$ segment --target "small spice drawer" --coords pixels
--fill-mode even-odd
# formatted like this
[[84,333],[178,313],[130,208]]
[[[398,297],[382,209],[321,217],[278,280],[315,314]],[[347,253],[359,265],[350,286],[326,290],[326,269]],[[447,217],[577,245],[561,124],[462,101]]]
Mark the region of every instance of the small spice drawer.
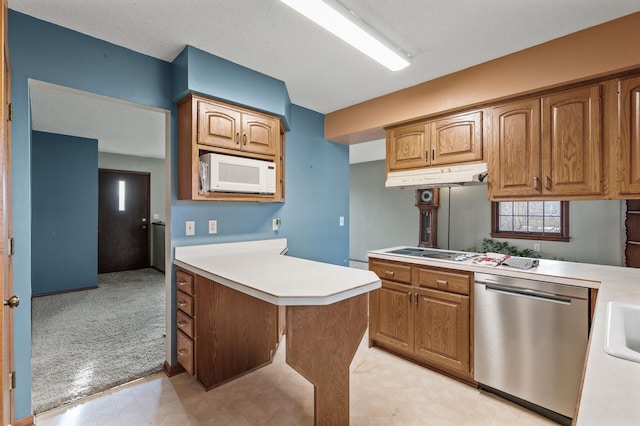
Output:
[[193,298],[189,295],[180,291],[176,291],[176,302],[177,308],[192,317],[193,317]]
[[185,369],[190,375],[194,375],[194,361],[194,345],[193,340],[179,330],[177,333],[177,340],[176,344],[177,354],[177,360]]
[[176,273],[176,288],[181,291],[190,295],[193,295],[193,276],[183,271],[178,270]]
[[411,284],[411,267],[399,264],[389,262],[371,261],[369,269],[377,274],[382,279],[390,280],[403,283]]
[[189,316],[184,313],[180,310],[177,310],[176,316],[177,320],[177,326],[179,330],[183,332],[190,337],[193,338],[193,319]]

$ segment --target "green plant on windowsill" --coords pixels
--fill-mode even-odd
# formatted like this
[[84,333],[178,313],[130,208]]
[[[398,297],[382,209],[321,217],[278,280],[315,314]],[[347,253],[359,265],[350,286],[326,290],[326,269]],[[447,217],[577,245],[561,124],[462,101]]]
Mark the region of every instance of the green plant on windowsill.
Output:
[[501,242],[488,238],[484,238],[482,245],[479,249],[476,247],[469,248],[463,250],[465,251],[481,253],[497,253],[506,254],[517,257],[540,258],[540,254],[530,249],[520,249],[517,247],[506,242]]

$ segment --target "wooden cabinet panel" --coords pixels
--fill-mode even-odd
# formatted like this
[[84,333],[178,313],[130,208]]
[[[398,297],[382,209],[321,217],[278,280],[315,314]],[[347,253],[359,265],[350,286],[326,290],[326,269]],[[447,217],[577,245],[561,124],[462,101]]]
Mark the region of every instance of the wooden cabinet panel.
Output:
[[401,283],[411,284],[412,268],[407,265],[397,263],[376,261],[371,261],[369,269],[377,274],[382,279],[392,280]]
[[493,108],[491,112],[493,125],[492,144],[489,166],[489,174],[490,190],[493,197],[530,196],[539,195],[540,191],[539,181],[540,165],[540,103],[539,98],[511,103]]
[[445,271],[434,269],[418,268],[418,286],[425,287],[467,295],[469,294],[470,280],[470,274],[462,271]]
[[277,120],[261,116],[243,113],[242,118],[242,148],[244,151],[269,155],[275,155],[276,151],[276,146],[279,141],[279,123]]
[[387,132],[387,163],[389,170],[399,170],[403,169],[423,167],[430,164],[429,137],[425,124],[419,124],[402,127],[391,130]]
[[370,293],[370,315],[373,320],[370,330],[370,338],[386,344],[403,351],[408,352],[413,352],[414,344],[414,311],[412,305],[412,287],[405,285],[393,283],[382,279],[382,287]]
[[619,81],[618,85],[619,93],[619,142],[617,155],[618,161],[618,182],[620,194],[640,194],[640,76],[637,76]]
[[434,290],[418,289],[417,294],[415,321],[416,326],[415,339],[415,354],[424,360],[439,366],[465,374],[469,373],[469,342],[470,336],[469,325],[469,297]]
[[430,124],[432,159],[432,165],[451,164],[482,160],[483,156],[482,143],[482,111],[472,113],[459,115],[434,121]]
[[561,92],[542,98],[542,181],[543,195],[596,195],[602,192],[602,141],[601,130],[600,85]]
[[273,305],[202,277],[196,275],[196,319],[195,340],[197,344],[195,355],[196,377],[207,390],[271,362],[273,352],[277,344],[274,338],[277,332],[277,307]]
[[198,101],[198,143],[218,147],[234,149],[240,149],[240,137],[241,113],[235,109],[229,108],[219,104],[202,101]]

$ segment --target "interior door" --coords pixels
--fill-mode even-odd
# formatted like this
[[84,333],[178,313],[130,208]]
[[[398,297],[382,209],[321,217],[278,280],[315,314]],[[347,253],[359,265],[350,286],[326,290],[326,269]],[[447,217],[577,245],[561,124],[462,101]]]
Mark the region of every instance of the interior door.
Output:
[[[10,300],[12,293],[12,267],[9,252],[8,242],[11,235],[11,193],[10,170],[10,122],[8,118],[8,107],[10,100],[9,87],[10,83],[8,50],[6,48],[7,1],[3,0],[0,15],[0,31],[2,35],[2,41],[0,45],[0,55],[2,59],[0,93],[0,112],[3,116],[0,121],[0,227],[2,234],[0,238],[0,287],[5,303]],[[0,365],[0,391],[2,395],[2,403],[0,407],[0,418],[4,425],[13,424],[13,394],[10,387],[9,375],[13,368],[13,362],[12,315],[10,306],[4,304],[0,322]]]
[[149,230],[150,192],[150,173],[99,169],[98,266],[98,273],[114,272],[146,268],[150,266],[150,234]]

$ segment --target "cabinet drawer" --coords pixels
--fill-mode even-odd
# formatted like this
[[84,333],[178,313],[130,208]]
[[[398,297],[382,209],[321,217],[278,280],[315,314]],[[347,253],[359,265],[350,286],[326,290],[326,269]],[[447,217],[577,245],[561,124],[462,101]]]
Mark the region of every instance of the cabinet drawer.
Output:
[[182,271],[176,271],[176,287],[177,289],[186,293],[193,296],[193,275],[186,273]]
[[180,310],[178,309],[176,313],[177,323],[178,330],[182,331],[190,337],[193,338],[193,319]]
[[178,330],[176,342],[177,358],[178,361],[185,369],[190,375],[194,374],[194,367],[193,359],[194,347],[193,340],[186,335]]
[[193,298],[189,295],[180,291],[176,291],[176,299],[177,309],[181,310],[190,316],[193,316]]
[[468,295],[469,293],[470,281],[470,274],[462,272],[438,270],[434,269],[419,268],[418,273],[418,284],[420,287],[424,287],[461,294]]
[[394,263],[371,261],[369,269],[377,274],[380,278],[404,283],[411,284],[411,268],[410,266]]

